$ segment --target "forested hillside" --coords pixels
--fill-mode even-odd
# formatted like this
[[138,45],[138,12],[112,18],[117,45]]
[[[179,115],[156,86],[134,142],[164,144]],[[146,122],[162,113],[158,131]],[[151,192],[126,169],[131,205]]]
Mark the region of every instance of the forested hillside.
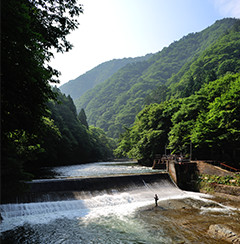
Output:
[[240,37],[239,32],[239,20],[230,18],[218,21],[214,24],[206,29],[198,33],[192,33],[173,43],[169,47],[165,48],[148,60],[127,65],[122,68],[107,80],[84,94],[79,100],[75,101],[78,110],[84,108],[87,115],[89,124],[91,124],[104,129],[109,136],[117,138],[120,133],[124,131],[124,127],[128,127],[133,124],[136,114],[141,111],[146,104],[150,104],[155,102],[159,103],[174,97],[183,97],[188,96],[200,89],[203,84],[214,80],[223,75],[228,71],[236,72],[239,68],[239,54],[240,46],[239,41]]
[[83,109],[77,117],[76,109],[71,98],[63,95],[56,89],[52,89],[50,83],[57,83],[60,72],[51,67],[49,63],[55,51],[64,53],[72,48],[72,44],[67,40],[66,36],[78,27],[78,16],[83,12],[82,5],[73,0],[63,1],[49,0],[43,1],[15,0],[1,2],[2,15],[1,22],[1,57],[4,61],[1,65],[1,202],[25,190],[25,181],[33,178],[33,169],[38,172],[40,167],[64,164],[83,163],[107,158],[112,156],[113,141],[108,139],[101,129],[87,126]]
[[43,150],[38,160],[42,166],[45,165],[53,165],[81,163],[96,161],[100,159],[105,160],[113,157],[112,153],[115,143],[110,139],[106,137],[105,132],[98,128],[91,126],[89,127],[86,121],[86,116],[84,119],[84,113],[83,109],[77,116],[76,108],[71,97],[63,94],[56,87],[52,90],[57,94],[57,101],[51,100],[49,101],[48,106],[50,113],[49,118],[45,118],[48,123],[52,127],[43,136],[41,146]]
[[108,79],[110,77],[120,69],[126,65],[130,63],[138,62],[141,61],[149,59],[152,55],[153,54],[148,54],[142,57],[130,58],[116,59],[109,61],[103,63],[94,68],[82,75],[73,80],[71,80],[68,82],[59,87],[62,92],[67,95],[70,95],[74,100],[80,98],[85,92]]
[[189,156],[190,152],[190,148],[192,148],[192,158],[220,160],[227,162],[237,168],[239,168],[240,148],[240,73],[234,74],[229,73],[216,80],[210,82],[206,84],[197,92],[189,97],[176,99],[174,98],[159,104],[155,103],[147,106],[138,114],[133,126],[125,131],[121,136],[119,145],[115,153],[119,156],[126,156],[135,158],[144,163],[151,165],[156,154],[164,154],[166,149],[170,149],[172,154],[184,154]]
[[57,83],[60,72],[51,67],[49,63],[55,51],[65,53],[73,47],[66,36],[78,27],[78,16],[83,12],[82,5],[73,0],[64,1],[50,0],[43,1],[12,0],[2,2],[1,54],[3,59],[1,70],[1,175],[2,199],[24,190],[24,182],[34,177],[31,173],[43,166],[47,166],[90,162],[111,157],[115,141],[109,137],[118,138],[121,133],[119,146],[115,151],[117,155],[126,155],[144,161],[150,161],[156,153],[162,153],[165,146],[177,153],[188,153],[189,144],[192,144],[194,157],[218,158],[238,164],[240,156],[240,121],[239,117],[240,103],[239,79],[240,63],[240,20],[230,18],[219,21],[201,32],[189,34],[156,54],[139,58],[138,62],[134,59],[115,60],[99,66],[84,76],[87,80],[79,89],[83,91],[95,86],[81,96],[75,87],[70,87],[82,97],[75,102],[77,111],[71,96],[62,94],[57,88],[53,88],[50,84]]

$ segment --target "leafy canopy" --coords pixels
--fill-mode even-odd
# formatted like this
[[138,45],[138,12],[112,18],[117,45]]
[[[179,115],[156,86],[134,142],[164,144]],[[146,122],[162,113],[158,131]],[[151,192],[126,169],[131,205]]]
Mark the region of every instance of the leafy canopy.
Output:
[[190,96],[200,89],[203,85],[219,78],[227,72],[237,73],[240,69],[239,57],[240,43],[240,33],[239,28],[240,24],[240,20],[228,18],[216,22],[213,25],[198,33],[191,33],[155,54],[150,59],[140,62],[132,63],[125,66],[105,81],[82,95],[79,100],[75,101],[78,111],[83,107],[85,111],[90,125],[98,126],[106,131],[108,135],[114,138],[118,138],[120,133],[124,132],[124,127],[129,127],[133,125],[136,115],[143,109],[146,104],[156,103],[160,103],[173,98],[181,98]]
[[33,160],[41,152],[40,139],[43,131],[51,128],[51,121],[45,118],[49,117],[47,103],[49,99],[55,99],[55,95],[48,82],[57,82],[57,78],[60,73],[48,65],[48,61],[52,58],[54,49],[61,53],[70,50],[73,46],[67,41],[66,36],[77,27],[76,17],[83,11],[81,6],[74,0],[10,0],[1,2],[1,57],[3,61],[1,65],[1,115],[2,145],[1,160],[2,188],[8,190],[2,195],[13,194],[22,188],[22,180],[29,179],[28,175],[24,172],[24,167],[26,163]]
[[202,159],[213,159],[226,160],[237,167],[239,166],[240,130],[240,73],[234,74],[229,73],[224,76],[203,86],[198,92],[186,98],[173,99],[159,104],[152,104],[146,107],[138,114],[133,126],[129,128],[121,135],[119,145],[115,151],[116,155],[122,155],[138,159],[139,160],[151,164],[155,154],[164,154],[166,149],[171,149],[172,153],[182,154],[190,154],[190,143],[192,143],[194,157]]

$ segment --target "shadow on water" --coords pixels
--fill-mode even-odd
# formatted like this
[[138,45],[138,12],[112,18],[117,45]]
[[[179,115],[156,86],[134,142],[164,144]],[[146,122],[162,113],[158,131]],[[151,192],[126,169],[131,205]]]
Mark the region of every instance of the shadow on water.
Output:
[[132,213],[123,214],[119,211],[122,207],[127,212],[127,205],[122,206],[118,205],[114,206],[109,206],[112,210],[111,214],[104,212],[110,210],[104,207],[92,209],[86,215],[80,216],[77,213],[74,218],[70,210],[69,216],[61,216],[61,212],[58,212],[58,218],[48,221],[50,222],[42,223],[38,220],[34,225],[34,222],[26,222],[20,226],[8,231],[4,232],[1,238],[2,243],[96,243],[100,244],[115,243],[184,243],[205,243],[216,244],[227,243],[226,241],[212,238],[208,233],[209,226],[213,224],[226,224],[231,227],[234,231],[240,228],[239,220],[240,216],[239,211],[222,206],[215,202],[210,200],[204,200],[187,197],[188,198],[160,200],[158,207],[154,207],[154,203],[140,208]]
[[[39,180],[30,184],[32,190],[23,198],[17,200],[23,203],[6,204],[0,205],[3,218],[1,225],[1,243],[87,243],[112,243],[183,243],[226,243],[208,235],[209,226],[215,224],[226,224],[230,226],[234,226],[233,231],[240,229],[240,217],[239,210],[229,208],[214,201],[204,194],[182,191],[172,182],[168,174],[156,174],[106,177],[100,178]],[[154,194],[159,195],[158,207],[154,207]]]
[[[9,204],[1,205],[1,211],[3,214],[3,221],[1,225],[3,232],[1,237],[3,242],[22,243],[46,243],[46,239],[51,241],[47,243],[86,243],[159,243],[159,238],[158,240],[147,231],[143,223],[132,213],[140,206],[152,203],[152,196],[155,191],[162,192],[166,197],[175,194],[179,194],[179,191],[166,175],[160,177],[156,175],[152,177],[148,175],[131,177],[112,177],[99,180],[94,179],[91,184],[87,181],[89,184],[86,191],[70,192],[55,192],[39,192],[47,197],[48,194],[57,194],[50,197],[58,197],[63,199],[52,201],[48,201],[49,197],[40,201],[36,198],[34,202],[27,203]],[[47,189],[52,188],[48,185]],[[69,199],[70,197],[75,199]]]
[[149,243],[168,243],[169,237],[164,239],[157,235],[158,238],[150,235],[153,233],[147,232],[145,226],[138,223],[137,219],[117,219],[111,216],[106,219],[98,219],[93,222],[86,223],[82,220],[58,219],[49,223],[48,225],[40,224],[35,226],[28,224],[5,233],[2,239],[2,243],[47,243],[51,244],[60,243],[82,243],[86,244],[91,243],[103,244],[136,243],[148,244]]

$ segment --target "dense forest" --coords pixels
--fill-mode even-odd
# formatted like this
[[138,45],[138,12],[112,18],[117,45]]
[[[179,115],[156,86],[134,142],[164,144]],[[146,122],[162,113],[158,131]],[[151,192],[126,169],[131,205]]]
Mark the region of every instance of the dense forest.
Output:
[[37,171],[41,167],[68,164],[83,163],[100,160],[105,160],[112,156],[114,144],[113,140],[107,138],[103,130],[88,125],[84,109],[78,115],[72,97],[63,95],[57,88],[53,88],[50,84],[57,83],[60,72],[47,65],[53,55],[53,50],[60,52],[65,52],[71,49],[72,45],[67,41],[66,37],[69,33],[77,28],[78,24],[76,17],[83,12],[82,6],[77,4],[76,0],[64,1],[46,1],[12,0],[2,2],[1,57],[4,62],[1,62],[1,201],[5,200],[8,196],[23,191],[25,187],[24,181],[35,177],[32,173]]
[[[35,171],[44,166],[67,165],[84,163],[112,158],[114,150],[115,156],[135,158],[147,164],[152,161],[155,154],[169,150],[173,153],[189,154],[192,147],[192,157],[225,160],[238,167],[240,155],[240,33],[240,20],[230,18],[221,20],[199,33],[191,33],[155,54],[134,59],[113,60],[99,66],[68,84],[64,88],[76,91],[82,89],[87,92],[72,95],[80,99],[74,100],[68,93],[64,94],[53,84],[58,82],[60,72],[47,65],[53,56],[53,51],[66,52],[73,47],[65,37],[79,25],[76,19],[84,10],[75,0],[45,0],[13,0],[2,2],[1,59],[1,97],[1,174],[2,200],[23,190],[25,186],[23,182],[34,178]],[[116,146],[116,139],[120,140]],[[80,83],[80,88],[75,87]]]
[[178,73],[173,75],[167,80],[165,84],[161,85],[147,97],[147,101],[148,105],[137,115],[133,126],[126,128],[124,133],[121,136],[119,145],[115,152],[118,156],[122,155],[135,158],[144,163],[151,164],[155,154],[163,154],[167,151],[176,154],[183,154],[190,156],[194,159],[208,159],[225,161],[239,169],[240,146],[240,103],[240,20],[235,20],[233,26],[227,30],[211,45],[198,55],[195,55],[191,61],[185,63]]
[[87,119],[84,110],[81,110],[78,115],[74,104],[72,98],[61,93],[59,89],[55,87],[53,90],[57,95],[57,101],[51,99],[48,103],[48,107],[51,115],[46,119],[50,125],[54,127],[54,130],[49,130],[42,138],[43,143],[42,144],[43,153],[38,158],[39,164],[42,166],[61,165],[89,162],[114,158],[112,153],[115,145],[114,140],[107,138],[105,133],[102,129],[91,126],[88,126]]
[[106,131],[108,136],[116,138],[124,131],[124,128],[133,125],[136,115],[147,105],[155,102],[159,103],[174,97],[175,98],[188,96],[200,89],[203,83],[211,81],[218,78],[228,71],[235,72],[239,71],[239,52],[240,48],[239,39],[240,35],[239,30],[239,20],[230,18],[217,21],[211,26],[198,33],[192,33],[173,43],[147,60],[126,65],[108,79],[87,92],[77,100],[75,102],[78,110],[84,108],[87,116],[89,124],[100,127]]
[[155,154],[165,154],[167,148],[174,154],[182,154],[190,156],[190,145],[192,148],[192,158],[209,159],[227,161],[234,166],[239,167],[240,148],[240,74],[234,74],[228,73],[220,78],[206,84],[198,91],[188,97],[168,100],[159,104],[155,103],[146,106],[137,116],[133,126],[127,129],[121,136],[119,145],[115,152],[117,156],[127,156],[131,158],[136,158],[147,164],[152,164]]
[[149,59],[152,55],[153,54],[148,54],[142,57],[130,58],[116,59],[105,62],[101,64],[82,75],[81,75],[75,79],[68,82],[59,87],[62,93],[69,95],[75,100],[79,99],[84,93],[99,84],[103,82],[109,78],[120,69],[130,63],[133,63],[143,61]]

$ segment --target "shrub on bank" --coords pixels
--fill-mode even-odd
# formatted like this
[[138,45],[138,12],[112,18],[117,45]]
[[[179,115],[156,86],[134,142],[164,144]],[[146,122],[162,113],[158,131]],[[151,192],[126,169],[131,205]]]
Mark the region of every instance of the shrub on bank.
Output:
[[237,174],[225,176],[210,175],[206,174],[201,174],[199,177],[199,181],[201,187],[207,183],[213,183],[226,185],[233,186],[240,186],[240,173],[237,173]]

